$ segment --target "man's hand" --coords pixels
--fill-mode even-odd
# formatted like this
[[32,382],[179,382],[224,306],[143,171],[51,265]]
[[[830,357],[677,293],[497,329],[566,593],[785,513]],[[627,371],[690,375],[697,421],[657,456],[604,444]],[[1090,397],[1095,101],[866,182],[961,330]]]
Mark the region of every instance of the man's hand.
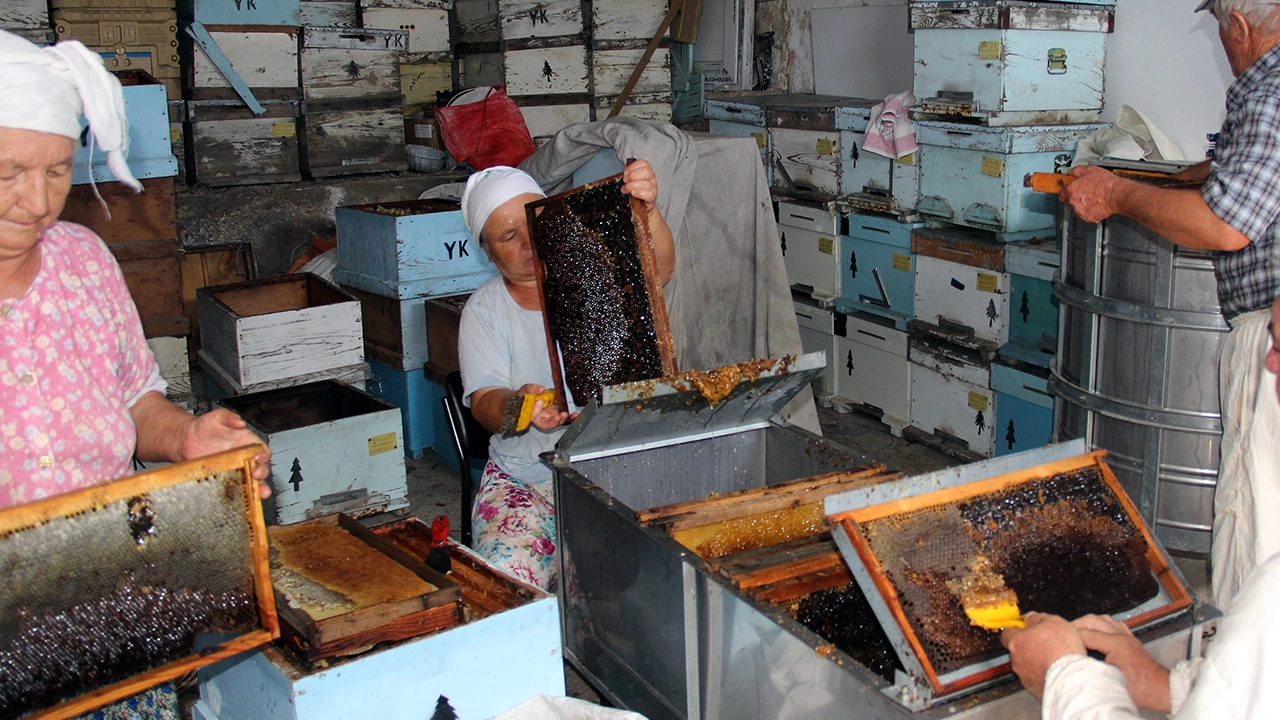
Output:
[[623,175],[624,184],[622,188],[622,192],[642,202],[646,213],[652,213],[656,207],[656,201],[658,196],[657,179],[652,167],[644,160],[635,160],[625,167]]
[[1044,691],[1045,676],[1050,666],[1060,658],[1070,655],[1086,655],[1086,647],[1078,630],[1064,619],[1055,615],[1028,612],[1025,617],[1026,629],[1008,628],[1002,632],[1001,643],[1009,650],[1013,670],[1026,689],[1037,698],[1041,698]]
[[[220,408],[190,419],[183,431],[181,439],[180,452],[183,459],[191,459],[247,445],[264,443],[261,439],[247,428],[247,424],[239,415],[225,408]],[[254,456],[253,477],[259,481],[259,494],[264,499],[271,495],[270,488],[263,482],[269,475],[270,450],[266,450]]]
[[1170,708],[1169,672],[1154,659],[1134,636],[1126,625],[1108,616],[1086,615],[1071,623],[1078,629],[1087,649],[1102,652],[1107,663],[1119,668],[1124,674],[1128,691],[1136,706],[1168,713]]
[[1095,166],[1081,166],[1071,170],[1070,174],[1075,179],[1060,192],[1059,199],[1070,208],[1077,217],[1086,222],[1093,223],[1100,222],[1119,212],[1116,195],[1123,183],[1131,182],[1118,177],[1111,172]]

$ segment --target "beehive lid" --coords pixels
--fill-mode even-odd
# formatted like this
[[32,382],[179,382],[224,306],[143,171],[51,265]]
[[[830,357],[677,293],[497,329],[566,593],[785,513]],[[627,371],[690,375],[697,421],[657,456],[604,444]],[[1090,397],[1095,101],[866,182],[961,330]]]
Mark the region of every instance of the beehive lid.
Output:
[[[604,387],[602,402],[591,401],[561,438],[557,448],[572,462],[704,439],[768,426],[770,418],[816,378],[828,362],[825,353],[820,351],[797,357],[751,361],[702,374],[686,373],[672,377]],[[736,372],[739,379],[726,396],[713,403],[694,383],[709,375],[732,378]]]
[[1176,571],[1103,460],[1105,452],[1088,453],[1082,440],[1068,444],[856,490],[826,499],[825,508],[836,542],[885,629],[913,685],[935,702],[984,687],[1010,673],[1009,659],[995,634],[970,625],[959,597],[961,584],[981,566],[1000,575],[1005,587],[1017,593],[1020,612],[1050,612],[1071,619],[1090,613],[1110,614],[1136,630],[1171,619],[1191,606],[1192,600]]

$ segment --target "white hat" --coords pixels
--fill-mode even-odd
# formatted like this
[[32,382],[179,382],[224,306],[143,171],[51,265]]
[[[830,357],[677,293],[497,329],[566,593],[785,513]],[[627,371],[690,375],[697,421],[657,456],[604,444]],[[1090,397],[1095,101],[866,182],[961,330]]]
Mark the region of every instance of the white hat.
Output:
[[64,41],[54,46],[42,48],[8,31],[0,30],[0,127],[44,132],[79,139],[82,134],[79,119],[83,111],[97,146],[107,153],[109,166],[117,179],[140,191],[142,186],[132,175],[126,162],[129,140],[122,90],[119,81],[105,69],[101,56],[91,51],[78,41]]
[[523,194],[534,194],[545,198],[545,193],[534,179],[524,171],[506,166],[494,166],[472,174],[468,180],[461,201],[461,210],[466,227],[478,241],[482,230],[490,215],[503,204]]

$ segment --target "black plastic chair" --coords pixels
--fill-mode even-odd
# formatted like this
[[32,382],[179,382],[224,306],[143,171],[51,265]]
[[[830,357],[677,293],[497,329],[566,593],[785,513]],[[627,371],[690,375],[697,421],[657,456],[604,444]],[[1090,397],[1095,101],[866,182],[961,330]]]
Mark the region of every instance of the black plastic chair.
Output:
[[454,371],[446,375],[444,383],[445,393],[443,401],[446,417],[449,423],[458,457],[461,480],[461,538],[464,545],[470,547],[472,543],[472,531],[471,512],[476,484],[472,475],[471,459],[486,460],[491,433],[475,420],[470,411],[463,403],[463,388],[460,372]]

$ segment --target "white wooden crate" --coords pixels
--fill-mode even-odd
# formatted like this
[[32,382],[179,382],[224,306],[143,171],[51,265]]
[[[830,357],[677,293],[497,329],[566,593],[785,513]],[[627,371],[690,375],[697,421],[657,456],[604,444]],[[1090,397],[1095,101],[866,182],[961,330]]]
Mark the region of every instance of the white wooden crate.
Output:
[[[644,53],[644,49],[604,50],[597,49],[592,52],[591,67],[595,96],[611,96],[620,94]],[[660,93],[671,94],[671,74],[669,49],[659,48],[654,53],[631,92],[636,95]]]
[[993,456],[995,450],[996,394],[990,387],[991,365],[982,362],[973,354],[938,343],[929,343],[912,340],[908,354],[911,362],[911,425],[941,438],[953,438],[967,445],[970,450],[987,457]]
[[911,365],[908,361],[908,338],[906,334],[876,322],[856,316],[837,313],[835,317],[835,355],[833,359],[836,402],[846,401],[883,414],[882,421],[889,426],[894,435],[901,435],[902,428],[909,423],[911,408]]
[[999,345],[1007,344],[1009,337],[1009,304],[1010,278],[1008,273],[998,272],[919,254],[916,263],[915,315],[918,320],[945,328],[972,330],[973,337]]
[[824,370],[812,383],[815,397],[825,398],[833,394],[836,386],[835,369],[832,360],[835,349],[833,330],[833,311],[799,302],[793,302],[797,318],[803,351],[807,353],[821,351],[825,353],[827,364]]
[[202,342],[201,357],[216,366],[240,388],[249,388],[260,384],[363,363],[364,352],[360,302],[331,283],[308,273],[197,289],[197,306]]
[[779,202],[778,230],[789,281],[793,285],[801,286],[817,297],[832,298],[841,295],[841,279],[842,239],[838,231],[838,216],[825,208],[788,202]]
[[668,9],[667,0],[595,0],[591,6],[592,42],[626,40],[649,40],[657,31]]
[[300,24],[305,27],[329,27],[356,28],[360,26],[358,4],[357,0],[300,0]]
[[273,492],[277,523],[285,525],[341,511],[357,517],[405,508],[408,504],[400,409],[361,390],[331,380],[223,399],[220,403],[238,413],[272,450],[269,479]]
[[578,0],[497,0],[501,40],[505,41],[578,35],[583,33],[582,3]]
[[506,92],[512,96],[583,94],[589,93],[589,71],[586,46],[582,45],[507,51],[502,54],[502,66]]
[[[770,128],[774,157],[794,184],[802,188],[835,195],[840,192],[841,137],[839,131],[800,130],[788,128]],[[774,187],[785,187],[781,173],[774,171]]]
[[300,69],[303,99],[355,98],[400,93],[400,54],[408,45],[409,38],[407,30],[347,29],[303,27],[300,57]]
[[[299,67],[298,62],[299,46],[297,28],[263,28],[252,31],[211,31],[210,36],[231,62],[233,68],[251,89],[268,88],[297,90],[299,86]],[[194,89],[225,89],[230,93],[231,85],[198,45],[194,49],[192,72]]]
[[409,35],[407,50],[411,54],[434,53],[447,53],[451,51],[448,22],[448,10],[441,8],[399,8],[376,7],[363,9],[362,22],[364,28],[399,30],[407,31]]

